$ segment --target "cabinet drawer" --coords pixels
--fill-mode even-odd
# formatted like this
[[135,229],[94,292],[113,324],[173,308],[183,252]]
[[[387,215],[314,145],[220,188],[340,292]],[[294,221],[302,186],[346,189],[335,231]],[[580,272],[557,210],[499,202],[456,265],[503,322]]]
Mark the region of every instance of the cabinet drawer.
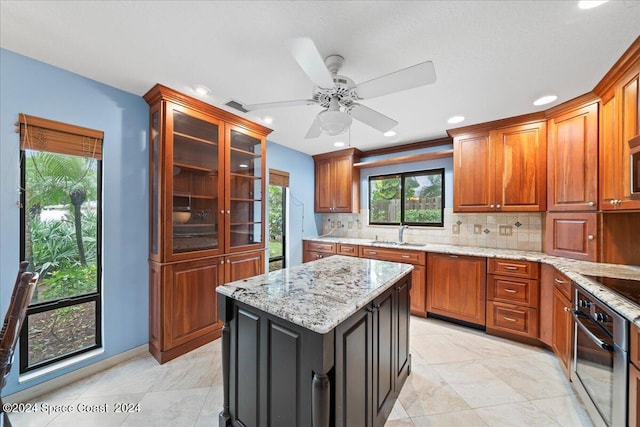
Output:
[[336,252],[340,255],[351,256],[357,257],[358,255],[358,245],[344,244],[337,244],[337,248]]
[[524,305],[534,308],[538,308],[539,294],[539,284],[537,280],[505,277],[500,276],[488,275],[488,299],[493,300]]
[[571,280],[567,278],[564,274],[556,270],[555,270],[553,275],[554,287],[564,294],[571,301]]
[[493,274],[507,275],[508,276],[529,278],[536,279],[539,277],[539,266],[537,262],[515,260],[499,259],[489,259],[488,273]]
[[537,309],[526,307],[490,301],[487,301],[487,329],[492,329],[537,339],[538,331],[538,322]]
[[360,257],[388,261],[408,263],[409,264],[424,265],[426,256],[425,252],[414,251],[410,250],[398,250],[383,248],[360,247]]
[[305,250],[319,252],[335,254],[336,252],[336,244],[334,243],[323,242],[309,241],[305,241],[304,248]]

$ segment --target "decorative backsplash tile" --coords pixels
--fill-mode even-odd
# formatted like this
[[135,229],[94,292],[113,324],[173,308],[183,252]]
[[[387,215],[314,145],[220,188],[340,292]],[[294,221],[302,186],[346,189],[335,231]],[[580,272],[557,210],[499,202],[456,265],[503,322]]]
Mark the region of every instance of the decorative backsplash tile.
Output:
[[[542,213],[453,213],[452,208],[444,208],[444,227],[411,227],[404,231],[404,240],[412,242],[447,244],[504,249],[514,249],[532,251],[542,251]],[[323,234],[338,237],[364,238],[394,241],[398,239],[398,226],[390,226],[368,225],[368,211],[363,209],[360,214],[323,214]]]

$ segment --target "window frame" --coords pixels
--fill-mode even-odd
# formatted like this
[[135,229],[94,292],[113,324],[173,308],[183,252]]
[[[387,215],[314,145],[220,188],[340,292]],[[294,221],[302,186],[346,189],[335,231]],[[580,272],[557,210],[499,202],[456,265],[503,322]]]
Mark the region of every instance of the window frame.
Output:
[[[271,264],[282,260],[282,268],[287,267],[286,256],[286,243],[287,239],[286,232],[286,210],[287,202],[286,204],[287,194],[287,186],[276,184],[269,184],[268,187],[273,186],[280,187],[282,192],[282,255],[273,257],[269,256],[268,261],[268,271],[272,271],[270,269]],[[266,193],[269,193],[268,188]]]
[[[95,168],[96,203],[95,260],[96,271],[95,290],[80,295],[66,296],[29,303],[20,333],[19,368],[20,374],[28,373],[95,350],[103,348],[103,323],[102,284],[103,200],[103,166],[102,147],[104,139],[104,132],[20,113],[16,131],[20,136],[20,249],[20,260],[26,259],[26,238],[28,214],[27,197],[27,173],[29,152],[44,152],[57,155],[79,157],[96,161]],[[83,305],[93,303],[94,312],[93,325],[94,342],[82,348],[69,351],[29,365],[29,317],[41,313],[50,312],[69,307]]]
[[[379,175],[370,175],[368,178],[368,204],[369,209],[368,220],[370,225],[408,225],[414,227],[444,227],[445,184],[445,168],[436,168],[424,170],[394,173]],[[405,178],[413,176],[419,176],[421,175],[440,175],[441,179],[441,191],[440,222],[413,222],[405,220],[405,185],[404,187]],[[384,179],[387,178],[400,178],[400,222],[380,222],[372,221],[372,181]]]

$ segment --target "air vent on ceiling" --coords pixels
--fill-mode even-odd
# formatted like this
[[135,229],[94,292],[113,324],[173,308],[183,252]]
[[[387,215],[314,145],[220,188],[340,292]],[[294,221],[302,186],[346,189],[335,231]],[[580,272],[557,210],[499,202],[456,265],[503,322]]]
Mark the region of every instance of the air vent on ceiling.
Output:
[[224,105],[226,105],[240,111],[244,113],[248,112],[250,110],[245,109],[242,104],[234,100],[231,100]]

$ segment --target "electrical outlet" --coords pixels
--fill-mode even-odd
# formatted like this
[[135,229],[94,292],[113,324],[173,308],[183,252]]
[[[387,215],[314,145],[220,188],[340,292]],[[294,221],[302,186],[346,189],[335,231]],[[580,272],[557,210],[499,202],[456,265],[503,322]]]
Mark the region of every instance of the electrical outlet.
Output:
[[352,222],[348,222],[348,229],[352,229],[353,224]]
[[362,222],[360,221],[357,222],[357,227],[358,229],[362,229]]
[[513,234],[513,230],[512,226],[502,225],[500,225],[499,228],[499,235],[504,236],[510,236]]
[[331,227],[332,229],[335,228],[335,221],[331,221]]
[[452,234],[460,234],[460,226],[457,224],[453,224],[452,227]]
[[482,232],[482,225],[480,224],[474,224],[474,234],[481,234]]
[[337,228],[342,228],[342,225],[341,221],[337,221]]

